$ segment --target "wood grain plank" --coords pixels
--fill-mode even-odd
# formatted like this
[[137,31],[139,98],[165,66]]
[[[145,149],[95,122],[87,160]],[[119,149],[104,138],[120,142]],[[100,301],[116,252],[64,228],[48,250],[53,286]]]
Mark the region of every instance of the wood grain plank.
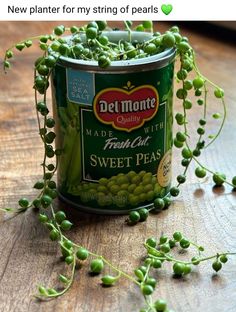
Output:
[[[60,253],[55,243],[49,241],[47,230],[39,225],[35,212],[29,211],[9,220],[1,213],[0,240],[0,311],[9,312],[35,312],[68,311],[83,312],[100,311],[128,312],[138,311],[143,302],[136,287],[125,280],[121,280],[118,286],[107,289],[102,288],[98,277],[89,278],[86,267],[77,272],[75,282],[71,290],[62,298],[42,303],[33,298],[37,284],[41,283],[52,287],[57,281],[57,273],[63,272],[65,265],[60,260]],[[149,236],[159,236],[163,233],[169,234],[178,229],[208,248],[209,253],[224,250],[236,250],[236,206],[235,195],[227,185],[224,189],[212,189],[210,178],[201,183],[194,177],[193,168],[190,172],[188,183],[183,187],[182,194],[169,209],[157,215],[151,215],[147,223],[141,223],[134,227],[128,227],[124,222],[126,216],[101,216],[78,213],[63,203],[58,202],[57,207],[65,209],[76,225],[70,233],[72,239],[82,243],[95,252],[102,254],[114,263],[130,273],[146,253],[141,243]],[[0,206],[15,206],[20,196],[33,197],[34,191],[30,187],[41,175],[40,163],[42,158],[42,148],[38,137],[36,121],[34,115],[31,65],[39,53],[33,48],[23,55],[19,53],[11,72],[5,76],[0,73]],[[235,175],[236,169],[235,157],[236,145],[235,101],[236,97],[236,49],[235,45],[219,41],[212,37],[204,36],[186,28],[183,32],[191,38],[192,43],[197,52],[199,65],[205,74],[224,88],[229,112],[226,127],[217,144],[211,146],[206,154],[200,158],[215,170],[221,169],[229,176]],[[187,277],[182,280],[173,279],[169,269],[157,272],[158,284],[156,296],[166,298],[174,310],[180,312],[218,312],[223,311],[232,312],[236,310],[235,288],[236,284],[236,261],[232,260],[218,276],[213,275],[209,264],[203,266],[202,270],[195,268],[191,278]],[[0,55],[3,56],[3,48],[24,37],[41,33],[48,33],[55,23],[51,22],[0,22],[1,29],[0,36]],[[200,108],[194,103],[192,119],[196,124]],[[219,109],[219,103],[211,97],[212,113]],[[158,23],[157,27],[162,31],[168,28],[169,24]],[[216,132],[216,123],[209,122],[212,133]],[[190,125],[191,134],[196,137],[196,126]],[[174,156],[176,163],[180,158],[179,151],[175,151]],[[179,171],[179,167],[174,165],[174,175]],[[175,100],[175,108],[181,104]]]

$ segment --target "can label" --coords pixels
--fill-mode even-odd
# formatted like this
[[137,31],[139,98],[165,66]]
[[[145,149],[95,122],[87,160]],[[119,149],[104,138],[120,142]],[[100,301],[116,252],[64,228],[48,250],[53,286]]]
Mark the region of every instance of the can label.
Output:
[[122,88],[111,88],[105,89],[99,92],[94,99],[93,104],[94,112],[97,118],[101,123],[106,124],[110,124],[115,129],[130,132],[143,126],[146,120],[150,120],[154,117],[158,109],[159,102],[157,90],[151,85],[147,85],[136,87],[132,85],[130,81],[128,81],[126,86]]
[[169,190],[171,178],[172,115],[172,98],[173,62],[165,67],[146,72],[121,74],[115,73],[90,73],[57,65],[54,74],[54,95],[55,111],[57,115],[57,147],[64,151],[59,159],[58,177],[60,193],[78,206],[89,207],[97,211],[127,211],[139,207],[148,207],[152,205],[154,198],[164,196]]

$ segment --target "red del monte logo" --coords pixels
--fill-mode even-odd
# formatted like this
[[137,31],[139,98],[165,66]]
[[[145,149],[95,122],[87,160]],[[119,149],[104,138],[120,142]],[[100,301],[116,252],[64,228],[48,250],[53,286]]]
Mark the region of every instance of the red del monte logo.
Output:
[[143,85],[138,87],[132,86],[130,81],[128,81],[127,86],[124,86],[124,89],[120,88],[108,88],[101,91],[95,96],[93,103],[94,111],[97,119],[103,123],[107,124],[111,124],[115,129],[122,130],[129,132],[135,129],[139,128],[147,121],[152,119],[155,115],[158,109],[159,103],[159,97],[157,91],[153,86],[149,85]]

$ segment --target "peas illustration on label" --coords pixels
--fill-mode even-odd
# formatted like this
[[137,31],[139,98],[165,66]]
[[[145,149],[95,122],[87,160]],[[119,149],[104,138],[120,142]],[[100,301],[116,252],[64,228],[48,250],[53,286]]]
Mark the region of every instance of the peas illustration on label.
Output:
[[130,170],[127,174],[121,173],[108,179],[106,178],[100,178],[97,184],[95,183],[83,183],[78,186],[73,188],[72,192],[80,197],[82,202],[85,203],[96,201],[99,206],[108,206],[115,205],[120,208],[131,206],[136,206],[143,203],[151,201],[159,194],[162,189],[158,183],[156,177],[153,176],[151,172],[146,172],[142,170],[138,173]]

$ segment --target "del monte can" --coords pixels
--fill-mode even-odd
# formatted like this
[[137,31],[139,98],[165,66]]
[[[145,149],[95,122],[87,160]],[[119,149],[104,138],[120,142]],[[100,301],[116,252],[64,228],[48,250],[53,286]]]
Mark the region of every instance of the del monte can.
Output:
[[[57,148],[62,150],[58,165],[58,181],[60,197],[78,208],[91,212],[110,214],[125,213],[133,209],[153,206],[153,202],[156,197],[164,197],[169,190],[171,181],[172,112],[173,75],[175,51],[170,49],[159,54],[137,60],[121,61],[112,62],[110,67],[103,69],[99,68],[96,62],[70,59],[62,56],[53,73],[53,91],[54,113],[57,120],[56,139]],[[108,34],[110,40],[117,41],[121,39],[126,39],[128,33],[119,31]],[[149,39],[149,34],[133,33],[133,40]]]

